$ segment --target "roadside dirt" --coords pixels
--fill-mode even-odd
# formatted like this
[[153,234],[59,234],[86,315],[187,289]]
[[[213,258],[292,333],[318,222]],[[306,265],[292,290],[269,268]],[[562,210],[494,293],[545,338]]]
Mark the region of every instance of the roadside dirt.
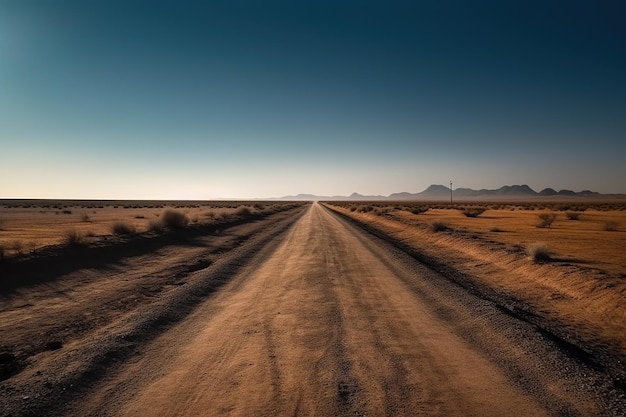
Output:
[[[38,265],[42,260],[34,258],[35,270],[27,262],[15,273],[2,277],[5,282],[28,281],[31,275],[37,276],[36,285],[23,285],[0,295],[0,379],[0,394],[6,394],[6,401],[0,396],[0,415],[4,415],[2,406],[39,410],[39,402],[47,403],[51,394],[65,393],[74,382],[87,382],[113,363],[122,361],[134,353],[138,343],[131,340],[138,335],[150,338],[180,318],[201,299],[195,299],[211,292],[223,284],[224,264],[235,263],[227,268],[234,270],[241,257],[248,255],[291,225],[304,211],[302,206],[259,219],[236,223],[204,235],[182,233],[151,239],[139,239],[121,247],[89,248],[86,260],[69,253],[42,259],[50,264],[47,273]],[[197,279],[198,271],[209,270],[214,274],[208,279]],[[128,256],[118,255],[119,250],[127,250]]]
[[[272,224],[263,222],[264,230],[207,267],[187,275],[186,284],[155,295],[155,300],[107,322],[54,351],[40,353],[23,371],[0,384],[0,411],[2,415],[159,416],[271,416],[275,415],[416,416],[622,416],[626,407],[624,393],[604,372],[568,355],[545,331],[502,310],[501,305],[478,297],[380,238],[376,238],[315,203],[299,216],[284,217]],[[42,316],[15,314],[15,305],[10,321],[3,320],[2,334],[18,333],[45,321]],[[139,288],[123,290],[129,267],[121,264],[118,271],[111,271],[108,299],[115,299],[119,286],[127,301]],[[150,273],[171,279],[176,257],[164,252],[161,262],[146,256],[145,263],[155,262]],[[86,290],[84,313],[98,309],[96,299],[107,300],[106,291]],[[33,307],[45,303],[47,295],[43,288],[38,301],[33,290]],[[34,317],[30,323],[20,323],[20,317]],[[195,259],[203,259],[199,254],[187,253]]]
[[392,243],[478,296],[496,303],[509,314],[534,324],[548,332],[574,355],[600,366],[613,376],[617,385],[626,387],[626,307],[623,300],[626,295],[626,282],[621,275],[610,274],[566,261],[553,259],[549,262],[535,262],[525,252],[523,248],[503,244],[461,229],[452,228],[442,232],[434,232],[422,216],[401,216],[396,213],[380,216],[364,213],[355,213],[333,205],[332,209],[374,234]]

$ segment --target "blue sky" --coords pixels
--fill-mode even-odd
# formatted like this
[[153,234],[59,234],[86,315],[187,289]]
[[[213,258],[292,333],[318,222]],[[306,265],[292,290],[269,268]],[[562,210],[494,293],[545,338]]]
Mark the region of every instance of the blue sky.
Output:
[[447,184],[451,177],[458,187],[487,188],[526,183],[537,190],[547,187],[626,194],[626,24],[626,7],[619,1],[369,1],[213,2],[189,1],[8,1],[0,1],[0,198],[170,198],[174,199],[257,198],[302,193],[327,195],[374,194],[422,190],[432,183]]

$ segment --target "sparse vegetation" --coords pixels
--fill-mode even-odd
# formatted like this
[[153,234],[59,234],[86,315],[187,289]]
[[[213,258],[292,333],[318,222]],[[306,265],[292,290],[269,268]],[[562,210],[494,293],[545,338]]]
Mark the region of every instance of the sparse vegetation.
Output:
[[166,209],[161,215],[161,220],[162,224],[165,228],[174,229],[181,229],[187,227],[189,223],[189,218],[185,213],[172,209]]
[[498,227],[492,227],[490,230],[490,232],[501,233],[499,232],[503,232],[505,231]]
[[150,232],[161,233],[163,232],[165,228],[162,222],[157,220],[150,220],[148,224],[148,229]]
[[119,221],[116,222],[111,225],[111,230],[114,235],[127,235],[132,234],[136,232],[136,229],[131,225],[127,223]]
[[618,221],[610,220],[604,222],[604,230],[607,231],[615,231],[618,229],[619,225]]
[[537,262],[546,262],[552,260],[552,252],[545,243],[541,242],[536,243],[532,244],[527,248],[527,252],[531,259]]
[[484,213],[487,209],[484,207],[474,206],[470,206],[462,210],[462,212],[466,217],[470,217],[472,218],[477,217]]
[[86,212],[83,212],[81,215],[81,221],[84,222],[91,222],[91,220],[89,216]]
[[412,214],[416,214],[417,215],[422,214],[428,211],[430,207],[426,206],[418,206],[416,207],[412,207],[408,209]]
[[449,229],[449,227],[445,222],[441,221],[434,221],[431,225],[431,230],[434,232],[438,232],[445,231]]
[[543,228],[551,228],[551,226],[555,220],[557,216],[556,213],[548,212],[550,213],[540,213],[538,216],[539,220],[540,218],[540,223],[536,225],[538,226],[536,227]]
[[77,231],[72,229],[73,230],[70,230],[66,231],[63,237],[62,243],[68,246],[80,246],[86,244],[85,239],[83,235]]
[[254,213],[253,212],[252,208],[244,205],[240,206],[235,210],[235,215],[236,215],[244,217],[248,217],[252,215]]
[[569,220],[579,220],[581,215],[584,213],[580,212],[568,211],[570,212],[566,212],[566,215]]

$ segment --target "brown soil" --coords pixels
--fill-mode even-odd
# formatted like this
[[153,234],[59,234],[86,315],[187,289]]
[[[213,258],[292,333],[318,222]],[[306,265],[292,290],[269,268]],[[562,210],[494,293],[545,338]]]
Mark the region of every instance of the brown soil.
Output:
[[[0,413],[4,415],[159,416],[367,415],[484,416],[525,415],[619,416],[624,411],[624,390],[601,368],[574,355],[548,330],[506,312],[503,306],[458,286],[455,277],[439,274],[384,240],[374,237],[316,203],[305,210],[295,209],[225,231],[223,236],[202,236],[197,246],[171,245],[156,253],[130,258],[109,268],[76,272],[46,285],[17,292],[2,302],[2,338],[15,351],[33,341],[62,340],[61,348],[32,353],[21,370],[0,384]],[[196,261],[207,262],[192,272]],[[52,330],[47,338],[37,337]]]

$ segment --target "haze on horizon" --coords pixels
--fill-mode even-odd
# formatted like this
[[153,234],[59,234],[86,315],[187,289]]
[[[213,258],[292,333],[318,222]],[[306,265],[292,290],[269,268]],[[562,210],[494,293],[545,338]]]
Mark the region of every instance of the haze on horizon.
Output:
[[479,189],[526,183],[537,191],[546,187],[626,194],[626,4],[613,0],[587,1],[397,1],[385,2],[317,1],[311,2],[89,1],[6,0],[0,3],[0,198],[198,199],[275,197],[305,193],[321,195],[386,195],[400,191],[420,192],[432,183]]

